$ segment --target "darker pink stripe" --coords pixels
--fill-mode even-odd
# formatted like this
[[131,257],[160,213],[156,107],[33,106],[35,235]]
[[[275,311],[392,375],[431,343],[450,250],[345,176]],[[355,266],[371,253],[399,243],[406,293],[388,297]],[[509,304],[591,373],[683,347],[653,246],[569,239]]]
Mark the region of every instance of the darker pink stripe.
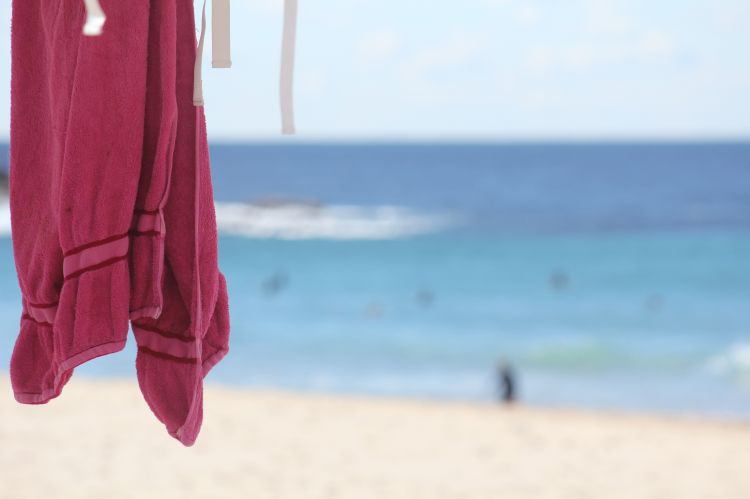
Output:
[[139,346],[157,352],[176,357],[185,358],[191,358],[195,356],[196,352],[197,344],[194,339],[162,331],[158,329],[144,328],[141,326],[133,324],[133,331]]
[[164,229],[163,217],[160,211],[150,212],[144,211],[140,213],[133,219],[133,223],[131,225],[131,234],[134,230],[137,233],[146,233],[153,232],[162,233]]
[[40,304],[36,304],[31,302],[27,300],[27,305],[31,306],[35,308],[52,308],[57,306],[59,302]]
[[198,358],[192,358],[180,357],[167,354],[152,350],[146,347],[140,347],[139,345],[138,351],[161,359],[168,360],[175,362],[189,364],[198,364]]
[[87,272],[97,270],[108,266],[119,261],[127,259],[127,254],[122,256],[113,258],[109,260],[105,261],[93,266],[82,269],[74,273],[69,275],[64,278],[65,281],[75,278]]
[[46,322],[40,321],[28,314],[23,314],[22,316],[22,320],[27,320],[35,323],[42,326],[49,327],[53,327],[53,324],[50,322]]
[[66,257],[76,254],[90,248],[109,243],[126,237],[128,234],[127,232],[122,234],[112,236],[96,241],[84,244],[67,251],[68,252],[64,252],[63,256]]
[[26,314],[37,323],[54,323],[55,318],[57,309],[57,304],[50,308],[49,306],[40,308],[30,304],[27,302],[25,309],[26,309]]
[[63,263],[63,271],[66,279],[71,275],[76,273],[85,268],[89,268],[95,266],[104,261],[123,256],[127,254],[129,247],[129,239],[125,238],[121,238],[101,245],[86,249],[74,255],[66,257]]

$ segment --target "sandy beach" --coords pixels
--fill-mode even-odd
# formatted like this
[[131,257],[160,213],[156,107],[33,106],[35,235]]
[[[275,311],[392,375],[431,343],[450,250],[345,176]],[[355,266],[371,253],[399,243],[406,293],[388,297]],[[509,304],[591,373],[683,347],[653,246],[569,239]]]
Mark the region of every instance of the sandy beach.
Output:
[[206,418],[202,434],[194,448],[185,448],[168,436],[144,405],[134,380],[102,381],[74,378],[60,398],[45,406],[22,406],[13,401],[8,379],[0,380],[0,497],[9,498],[159,497],[352,498],[662,498],[750,498],[750,424],[667,417],[524,408],[504,408],[478,404],[235,390],[209,384],[206,396]]

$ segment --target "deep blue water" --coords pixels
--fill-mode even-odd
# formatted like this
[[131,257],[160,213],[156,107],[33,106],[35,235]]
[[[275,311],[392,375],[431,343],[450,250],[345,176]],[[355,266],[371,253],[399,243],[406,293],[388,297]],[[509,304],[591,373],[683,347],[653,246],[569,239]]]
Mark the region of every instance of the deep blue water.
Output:
[[[244,385],[488,400],[494,396],[494,367],[501,358],[512,363],[519,375],[522,399],[535,404],[658,410],[750,417],[750,144],[530,145],[214,145],[212,152],[216,197],[221,202],[276,198],[315,201],[327,206],[401,206],[417,213],[452,217],[454,226],[429,234],[371,240],[321,238],[290,240],[223,235],[220,240],[221,265],[229,281],[233,331],[231,355],[210,375],[216,381]],[[20,308],[9,237],[0,237],[0,318],[7,327],[0,331],[0,362],[7,366]],[[86,375],[132,375],[133,350],[93,362],[80,371]]]
[[320,200],[333,204],[377,205],[390,204],[466,214],[470,225],[484,231],[562,232],[702,228],[750,229],[750,143],[740,144],[664,145],[384,145],[218,146],[213,148],[215,183],[218,199],[245,200],[275,194]]

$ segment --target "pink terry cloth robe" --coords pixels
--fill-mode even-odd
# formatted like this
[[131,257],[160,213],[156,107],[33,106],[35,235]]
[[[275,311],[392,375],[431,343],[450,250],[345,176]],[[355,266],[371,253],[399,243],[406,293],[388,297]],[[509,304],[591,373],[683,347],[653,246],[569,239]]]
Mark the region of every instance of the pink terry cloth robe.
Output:
[[10,374],[16,399],[21,403],[42,404],[59,395],[75,367],[91,359],[123,349],[127,338],[130,292],[128,260],[129,234],[141,165],[141,148],[144,119],[149,0],[104,0],[109,22],[103,35],[95,38],[83,36],[84,4],[76,0],[13,0],[12,32],[11,135],[10,192],[13,246],[23,305],[20,331],[11,359]]
[[186,445],[193,445],[202,423],[203,377],[227,354],[229,335],[228,299],[225,279],[218,269],[217,234],[205,123],[203,107],[193,106],[193,78],[196,53],[195,25],[192,0],[160,0],[153,3],[151,11],[144,158],[133,226],[133,243],[131,255],[131,320],[138,347],[136,366],[141,390],[152,411],[165,425],[170,434]]

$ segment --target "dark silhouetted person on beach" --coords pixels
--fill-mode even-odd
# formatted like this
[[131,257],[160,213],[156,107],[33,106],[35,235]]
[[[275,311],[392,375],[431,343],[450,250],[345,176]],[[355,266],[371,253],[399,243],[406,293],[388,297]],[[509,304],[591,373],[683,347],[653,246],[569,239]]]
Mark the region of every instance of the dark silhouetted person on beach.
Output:
[[498,394],[502,403],[511,404],[515,402],[517,398],[517,386],[515,373],[512,368],[508,363],[502,362],[498,367],[497,371],[498,383]]
[[9,181],[8,176],[5,170],[5,166],[0,162],[0,196],[4,196],[8,194],[9,190]]

